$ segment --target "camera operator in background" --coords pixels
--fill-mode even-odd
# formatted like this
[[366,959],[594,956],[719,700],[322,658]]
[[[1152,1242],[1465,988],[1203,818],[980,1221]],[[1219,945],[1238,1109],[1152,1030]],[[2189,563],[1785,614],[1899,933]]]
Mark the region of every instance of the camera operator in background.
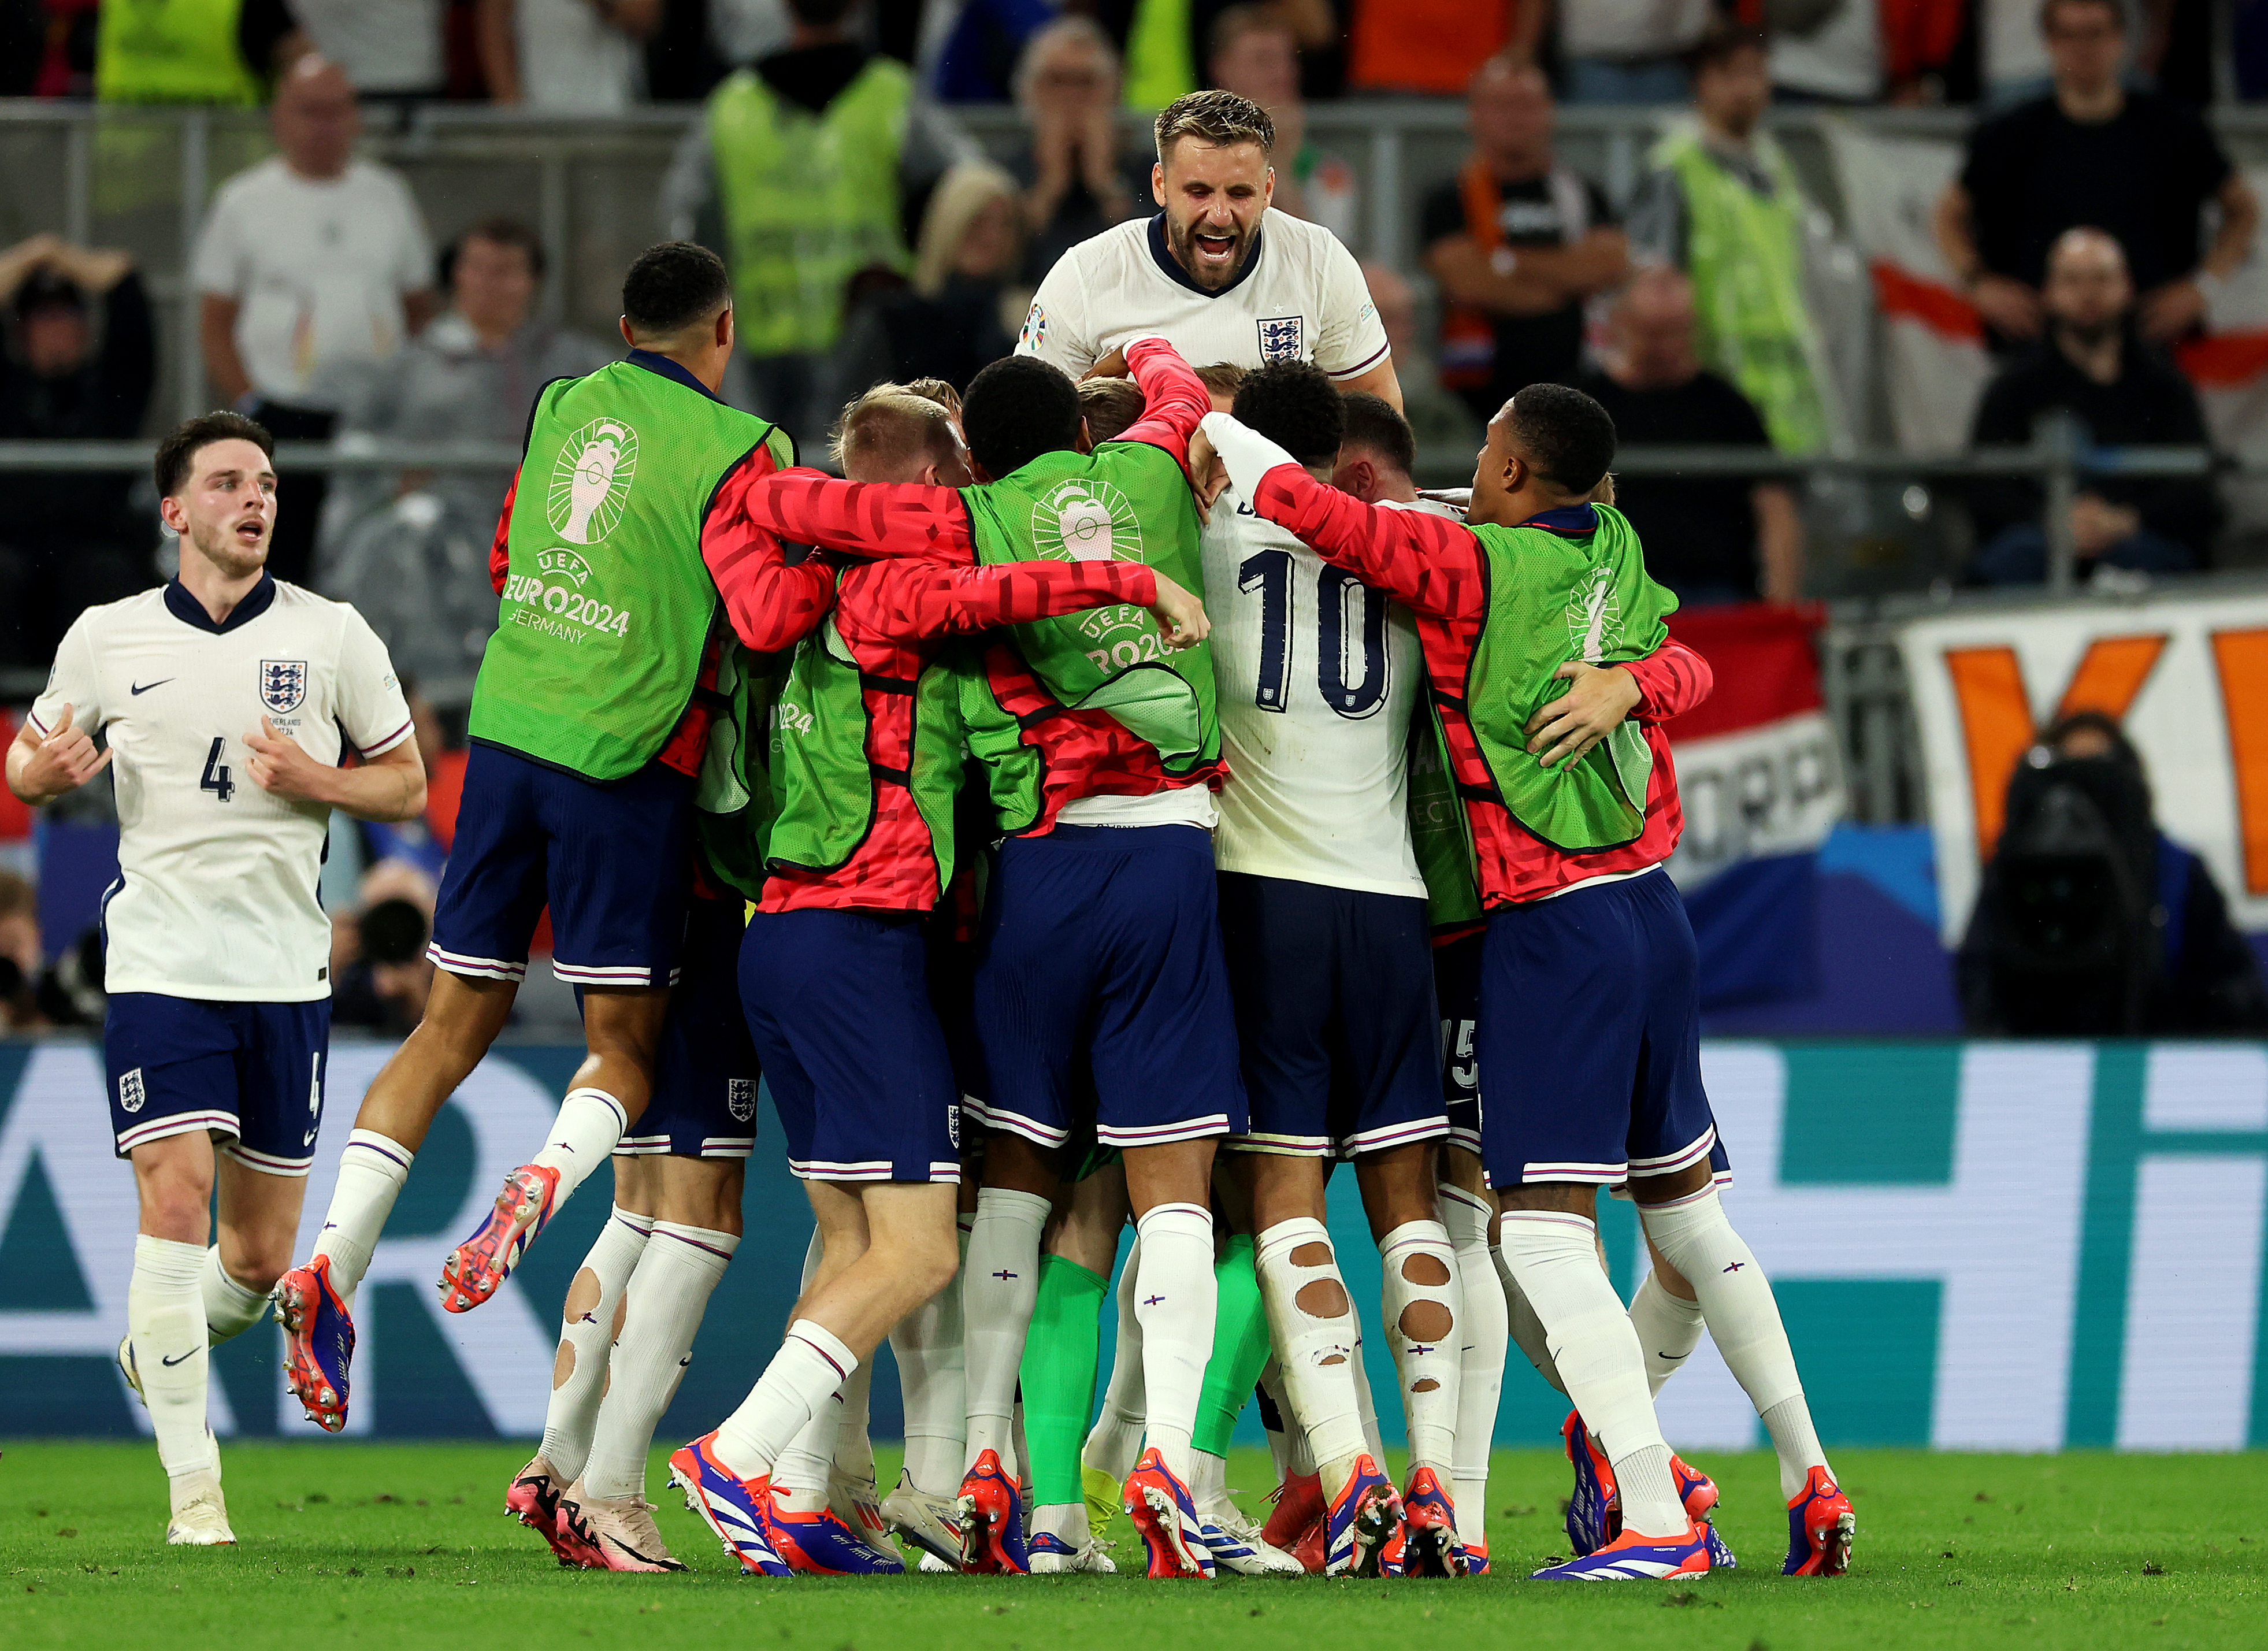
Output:
[[2101,711],[2080,711],[2057,720],[2020,763],[2009,784],[2004,826],[1956,960],[1956,984],[1967,1030],[1973,1034],[2056,1036],[2252,1035],[2268,1031],[2268,1000],[2258,959],[2230,919],[2225,898],[2203,860],[2158,829],[2141,757],[2116,720]]

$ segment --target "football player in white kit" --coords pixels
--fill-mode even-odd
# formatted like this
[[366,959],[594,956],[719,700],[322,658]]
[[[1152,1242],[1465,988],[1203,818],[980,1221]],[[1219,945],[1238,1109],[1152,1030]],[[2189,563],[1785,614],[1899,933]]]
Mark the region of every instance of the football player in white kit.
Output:
[[[102,903],[108,1006],[103,1047],[118,1155],[132,1161],[141,1212],[120,1366],[147,1407],[170,1485],[169,1544],[232,1544],[215,1442],[207,1426],[208,1349],[257,1323],[290,1257],[320,1123],[330,1015],[330,925],[318,901],[318,877],[332,811],[396,822],[423,812],[426,785],[408,706],[383,644],[354,608],[272,578],[265,570],[276,512],[271,439],[261,425],[232,412],[191,418],[159,444],[155,468],[162,520],[180,538],[180,574],[166,586],[83,612],[59,645],[51,679],[7,754],[7,781],[17,798],[40,806],[83,785],[114,762],[121,873]],[[208,1246],[214,1191],[217,1190],[217,1243]]]

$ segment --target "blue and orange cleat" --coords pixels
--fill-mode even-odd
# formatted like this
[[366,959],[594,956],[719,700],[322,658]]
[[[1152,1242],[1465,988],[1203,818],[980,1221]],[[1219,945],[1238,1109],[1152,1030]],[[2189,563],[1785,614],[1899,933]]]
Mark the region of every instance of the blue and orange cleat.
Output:
[[1432,1468],[1422,1466],[1414,1470],[1402,1493],[1403,1551],[1401,1574],[1430,1577],[1448,1577],[1468,1575],[1467,1551],[1456,1532],[1454,1507]]
[[1824,1465],[1811,1467],[1803,1486],[1789,1504],[1790,1544],[1783,1574],[1834,1576],[1845,1574],[1855,1534],[1855,1517],[1850,1504]]
[[349,1310],[330,1280],[330,1257],[319,1255],[305,1265],[290,1270],[280,1278],[276,1287],[276,1316],[285,1334],[285,1369],[288,1386],[311,1420],[327,1431],[339,1432],[346,1426],[350,1386],[350,1368],[357,1335]]
[[1719,1488],[1708,1476],[1694,1469],[1673,1453],[1669,1462],[1673,1482],[1689,1516],[1694,1520],[1707,1521],[1720,1500]]
[[961,1569],[970,1574],[1029,1574],[1029,1563],[1023,1522],[1023,1502],[1018,1485],[1006,1473],[996,1450],[983,1449],[964,1477],[954,1514],[961,1530]]
[[814,1512],[793,1512],[780,1507],[780,1491],[770,1487],[762,1505],[764,1529],[773,1551],[792,1572],[820,1575],[904,1574],[903,1562],[865,1540],[852,1528],[827,1507]]
[[717,1435],[713,1431],[676,1450],[669,1458],[670,1485],[684,1491],[687,1508],[700,1516],[718,1537],[726,1552],[738,1559],[744,1574],[785,1577],[794,1574],[772,1546],[765,1530],[765,1513],[770,1499],[769,1475],[744,1481],[716,1458],[713,1447]]
[[1204,1540],[1203,1527],[1188,1486],[1165,1465],[1160,1451],[1154,1446],[1145,1452],[1124,1483],[1123,1505],[1148,1552],[1147,1576],[1159,1580],[1189,1578],[1211,1580],[1216,1573],[1211,1551]]
[[1381,1561],[1392,1557],[1385,1551],[1396,1544],[1401,1533],[1403,1507],[1391,1483],[1385,1478],[1367,1453],[1359,1456],[1347,1480],[1326,1512],[1322,1574],[1329,1575],[1351,1574],[1366,1577],[1381,1574]]
[[1571,1410],[1562,1427],[1565,1453],[1573,1469],[1574,1479],[1564,1524],[1572,1551],[1579,1559],[1604,1548],[1616,1537],[1619,1525],[1615,1475],[1608,1458],[1591,1438],[1579,1411]]
[[438,1286],[445,1309],[457,1313],[468,1312],[492,1297],[542,1228],[556,1204],[557,1170],[530,1163],[512,1171],[483,1225],[452,1253],[443,1268]]
[[1709,1526],[1690,1519],[1686,1532],[1678,1537],[1655,1538],[1628,1531],[1592,1552],[1531,1574],[1531,1579],[1600,1581],[1664,1579],[1675,1576],[1705,1575],[1710,1571]]
[[1488,1574],[1490,1571],[1490,1561],[1487,1540],[1484,1537],[1476,1541],[1465,1544],[1466,1568],[1465,1575],[1475,1576]]

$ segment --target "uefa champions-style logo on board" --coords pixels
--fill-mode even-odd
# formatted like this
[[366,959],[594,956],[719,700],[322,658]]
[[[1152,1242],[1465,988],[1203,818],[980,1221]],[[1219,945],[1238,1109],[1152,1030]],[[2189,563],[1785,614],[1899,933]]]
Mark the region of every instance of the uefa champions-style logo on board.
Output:
[[585,425],[563,444],[549,485],[546,516],[554,531],[571,543],[586,544],[602,542],[620,521],[634,475],[639,440],[632,428],[615,419],[598,419]]
[[1094,563],[1115,558],[1143,561],[1141,529],[1130,503],[1116,487],[1094,476],[1079,476],[1060,484],[1035,505],[1032,524],[1033,542],[1041,556]]

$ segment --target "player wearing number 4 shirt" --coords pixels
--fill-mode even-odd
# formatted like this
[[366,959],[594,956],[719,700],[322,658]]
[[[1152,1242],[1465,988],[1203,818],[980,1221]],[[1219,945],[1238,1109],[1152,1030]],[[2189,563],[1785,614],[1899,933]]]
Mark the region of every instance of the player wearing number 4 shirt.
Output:
[[[112,768],[120,822],[120,877],[104,896],[107,1076],[118,1154],[132,1161],[141,1207],[121,1370],[147,1407],[170,1485],[169,1544],[232,1544],[207,1414],[208,1349],[256,1323],[289,1257],[320,1119],[330,1008],[330,926],[316,895],[325,838],[334,808],[369,821],[401,822],[422,811],[426,786],[404,697],[381,642],[353,608],[275,579],[265,571],[276,506],[268,431],[232,412],[190,419],[160,443],[155,464],[162,518],[180,539],[180,574],[165,587],[84,612],[60,644],[50,681],[7,755],[9,787],[23,801],[43,805]],[[222,1243],[209,1249],[209,1207],[217,1189]]]

